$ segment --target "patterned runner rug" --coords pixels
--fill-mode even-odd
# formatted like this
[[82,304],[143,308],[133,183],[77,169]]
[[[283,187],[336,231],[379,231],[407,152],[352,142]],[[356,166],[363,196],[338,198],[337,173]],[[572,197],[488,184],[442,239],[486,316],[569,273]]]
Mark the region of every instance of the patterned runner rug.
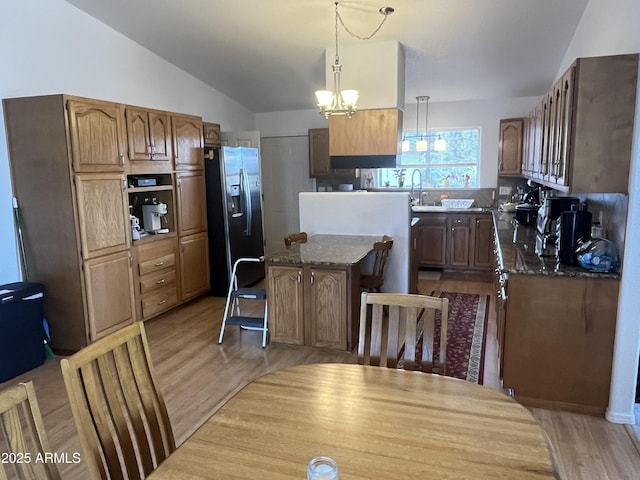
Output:
[[[448,319],[446,375],[479,384],[483,384],[483,371],[486,335],[489,307],[489,297],[485,295],[442,292],[432,292],[430,296],[445,297],[449,299],[449,312]],[[418,321],[417,334],[419,339],[416,348],[416,358],[420,358],[422,352],[423,332],[422,315]],[[437,359],[439,350],[440,322],[439,313],[436,314],[434,355]]]

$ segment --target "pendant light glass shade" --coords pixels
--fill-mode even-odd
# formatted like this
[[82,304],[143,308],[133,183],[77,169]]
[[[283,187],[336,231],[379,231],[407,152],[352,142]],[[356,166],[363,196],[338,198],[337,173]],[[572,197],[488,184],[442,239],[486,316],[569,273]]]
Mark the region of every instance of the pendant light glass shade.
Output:
[[402,152],[406,152],[410,151],[410,142],[403,137],[402,144]]
[[434,150],[437,151],[445,151],[446,149],[446,142],[439,134],[438,137],[435,141],[434,144]]
[[428,149],[428,142],[426,139],[422,138],[420,138],[416,143],[416,151],[427,151]]

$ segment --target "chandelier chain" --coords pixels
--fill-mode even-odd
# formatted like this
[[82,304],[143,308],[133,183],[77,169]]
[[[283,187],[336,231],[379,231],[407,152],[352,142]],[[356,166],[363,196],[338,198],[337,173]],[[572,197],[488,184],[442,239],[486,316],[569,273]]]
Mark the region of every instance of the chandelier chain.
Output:
[[337,37],[337,21],[339,20],[341,25],[342,25],[346,32],[350,34],[351,36],[360,40],[369,40],[375,36],[381,28],[386,21],[389,14],[383,14],[383,18],[381,22],[370,35],[366,36],[361,36],[353,32],[347,27],[338,10],[338,2],[335,2],[336,20],[336,39]]

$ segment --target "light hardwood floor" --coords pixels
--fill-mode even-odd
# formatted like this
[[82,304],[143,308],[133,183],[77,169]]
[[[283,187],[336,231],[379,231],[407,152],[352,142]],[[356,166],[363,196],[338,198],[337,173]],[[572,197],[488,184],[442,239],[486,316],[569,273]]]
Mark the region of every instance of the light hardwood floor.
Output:
[[[177,444],[182,442],[228,398],[254,378],[267,372],[297,364],[323,362],[356,362],[355,354],[271,343],[265,350],[260,347],[260,332],[241,331],[236,327],[228,327],[223,344],[218,346],[217,341],[225,299],[214,297],[203,297],[146,324],[153,363],[167,404]],[[534,409],[533,413],[547,434],[556,454],[559,472],[565,480],[609,480],[636,479],[640,477],[640,456],[625,426],[610,423],[600,418],[562,412]],[[33,380],[52,447],[55,451],[71,453],[81,451],[59,368],[59,359],[47,360],[44,365],[0,385],[1,390],[24,380]],[[484,384],[492,388],[500,388],[493,307],[492,283],[483,281],[435,280],[422,279],[419,289],[425,294],[434,290],[491,294],[489,326],[486,349]],[[81,463],[59,465],[63,479],[87,479],[87,472]]]

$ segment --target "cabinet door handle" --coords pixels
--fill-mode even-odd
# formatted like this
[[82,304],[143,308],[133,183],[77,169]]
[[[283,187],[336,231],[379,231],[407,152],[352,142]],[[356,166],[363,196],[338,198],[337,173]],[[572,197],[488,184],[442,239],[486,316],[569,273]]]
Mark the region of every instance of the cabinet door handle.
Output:
[[125,166],[124,165],[124,156],[125,155],[121,154],[119,156],[119,162],[121,167]]
[[302,280],[302,273],[303,272],[299,271],[297,277],[297,283],[300,284],[301,284]]
[[310,284],[313,285],[314,285],[315,281],[315,274],[313,271],[311,274],[310,280]]
[[163,261],[156,263],[155,266],[158,267],[164,265],[164,261]]
[[164,278],[159,280],[155,283],[157,284],[161,284],[165,283],[166,280]]
[[160,301],[156,304],[158,305],[162,305],[166,303],[167,301],[168,300],[164,299]]

